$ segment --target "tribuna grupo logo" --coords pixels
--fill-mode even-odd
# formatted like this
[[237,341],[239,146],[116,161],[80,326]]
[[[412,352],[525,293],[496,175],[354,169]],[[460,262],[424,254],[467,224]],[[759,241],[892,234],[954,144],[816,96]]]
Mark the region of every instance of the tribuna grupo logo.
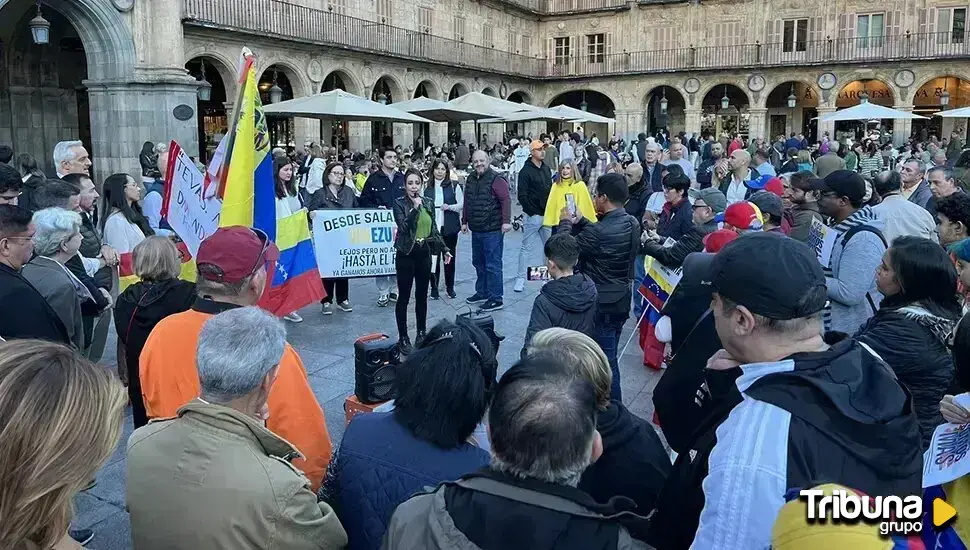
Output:
[[881,535],[907,535],[922,532],[923,502],[921,496],[867,496],[843,489],[825,491],[820,488],[799,491],[799,497],[807,501],[807,519],[811,522],[822,522],[826,521],[852,523],[860,521],[878,526]]

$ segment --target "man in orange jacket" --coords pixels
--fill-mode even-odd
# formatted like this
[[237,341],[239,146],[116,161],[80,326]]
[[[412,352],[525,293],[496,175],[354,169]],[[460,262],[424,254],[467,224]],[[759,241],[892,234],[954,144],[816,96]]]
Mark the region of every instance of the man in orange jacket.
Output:
[[[234,308],[255,305],[261,296],[267,283],[267,270],[278,257],[279,250],[261,231],[239,226],[219,229],[201,244],[196,259],[198,272],[197,289],[198,297],[191,310],[166,317],[153,329],[140,355],[139,373],[146,410],[150,419],[175,417],[179,408],[200,396],[200,385],[195,359],[199,335],[204,323],[215,314]],[[331,453],[331,444],[323,412],[309,384],[305,368],[297,352],[287,343],[280,364],[279,375],[269,394],[267,428],[295,446],[304,457],[292,463],[306,473],[314,490],[318,489],[324,477]]]

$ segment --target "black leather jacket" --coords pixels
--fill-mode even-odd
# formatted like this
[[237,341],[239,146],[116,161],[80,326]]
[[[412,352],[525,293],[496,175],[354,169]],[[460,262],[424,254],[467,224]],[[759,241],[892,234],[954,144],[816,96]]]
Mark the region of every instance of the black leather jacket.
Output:
[[[393,204],[393,214],[398,230],[395,242],[395,249],[401,254],[410,254],[416,244],[415,239],[419,209],[414,207],[410,198],[404,196],[396,199]],[[435,223],[434,204],[427,197],[423,197],[423,202],[421,209],[427,211],[431,218],[430,235],[424,240],[430,247],[431,255],[441,254],[449,250],[445,244]]]

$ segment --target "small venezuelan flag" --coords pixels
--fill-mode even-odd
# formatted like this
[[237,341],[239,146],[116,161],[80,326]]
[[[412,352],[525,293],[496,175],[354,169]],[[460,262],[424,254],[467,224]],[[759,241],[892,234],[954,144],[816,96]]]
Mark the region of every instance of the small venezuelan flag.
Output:
[[[135,273],[133,267],[133,261],[131,252],[119,255],[119,293],[123,291],[128,287],[136,283],[140,280]],[[191,281],[196,281],[196,264],[184,242],[179,242],[176,246],[180,257],[181,267],[179,279]]]
[[254,58],[251,54],[244,57],[240,81],[243,90],[241,103],[236,110],[239,116],[226,153],[227,173],[225,184],[219,192],[223,201],[219,225],[223,227],[238,225],[257,228],[265,232],[280,250],[280,258],[268,276],[269,283],[259,305],[276,315],[282,316],[321,299],[325,296],[314,253],[305,209],[283,219],[277,219],[275,187],[268,130],[257,88],[257,78],[254,66]]

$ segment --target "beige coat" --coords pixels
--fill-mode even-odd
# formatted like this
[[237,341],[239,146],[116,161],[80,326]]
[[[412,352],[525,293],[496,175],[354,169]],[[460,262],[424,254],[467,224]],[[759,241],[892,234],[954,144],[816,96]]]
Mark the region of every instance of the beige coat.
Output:
[[288,461],[300,453],[292,445],[268,430],[257,421],[235,410],[196,399],[179,409],[177,418],[153,422],[135,431],[128,442],[127,504],[130,514],[134,550],[261,549],[333,549],[346,547],[347,536],[334,512],[326,503],[318,502],[306,477]]

